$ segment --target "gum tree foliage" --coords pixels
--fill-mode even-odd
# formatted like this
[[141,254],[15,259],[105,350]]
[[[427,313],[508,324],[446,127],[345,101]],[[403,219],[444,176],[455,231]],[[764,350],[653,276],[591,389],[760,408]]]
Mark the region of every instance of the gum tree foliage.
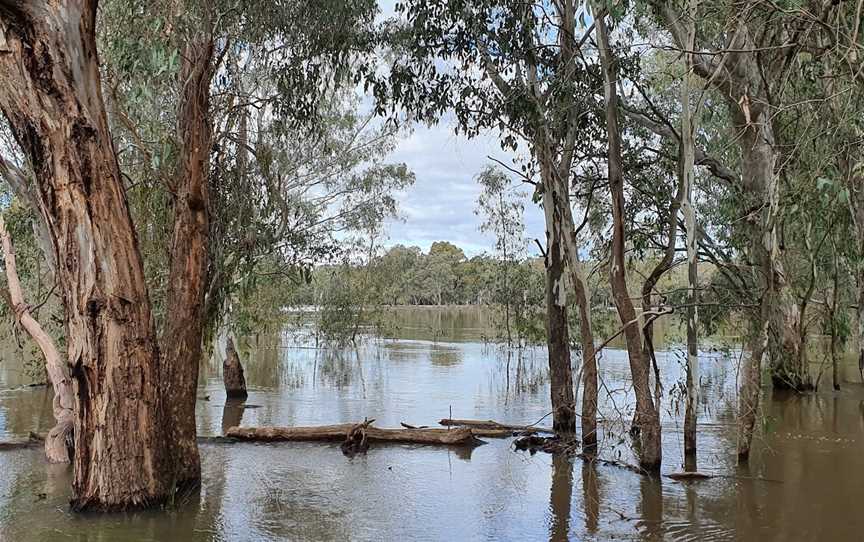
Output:
[[386,163],[386,156],[393,148],[395,132],[363,113],[352,86],[370,65],[371,25],[377,10],[376,2],[313,1],[271,2],[244,1],[186,2],[182,10],[173,2],[128,2],[119,0],[102,4],[102,40],[113,121],[118,130],[120,151],[128,176],[129,196],[139,228],[158,315],[164,293],[163,273],[170,230],[171,175],[177,160],[175,104],[178,87],[175,74],[184,39],[212,39],[219,49],[211,93],[213,144],[210,155],[211,217],[206,315],[207,337],[211,337],[228,315],[241,334],[278,317],[278,304],[268,313],[258,304],[262,295],[275,302],[287,296],[278,292],[308,280],[314,264],[337,257],[336,232],[367,227],[396,212],[394,192],[414,181],[404,165]]
[[490,301],[503,308],[504,328],[507,343],[512,345],[513,339],[511,319],[524,318],[524,304],[525,292],[516,275],[518,265],[526,256],[525,226],[523,217],[525,195],[517,192],[513,189],[510,178],[499,169],[489,166],[476,177],[483,189],[477,200],[475,214],[483,217],[484,221],[480,227],[481,231],[493,235],[495,240],[495,256],[500,265]]

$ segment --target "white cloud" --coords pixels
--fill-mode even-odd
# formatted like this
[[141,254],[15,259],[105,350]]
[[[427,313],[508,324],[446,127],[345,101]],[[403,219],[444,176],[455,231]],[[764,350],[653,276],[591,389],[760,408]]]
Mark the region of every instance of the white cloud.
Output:
[[[425,251],[434,241],[445,240],[458,245],[470,255],[492,250],[494,239],[478,230],[483,218],[473,214],[481,188],[474,178],[490,162],[488,155],[509,164],[510,155],[500,150],[496,133],[485,134],[471,140],[453,134],[452,127],[443,124],[432,127],[419,126],[411,133],[404,136],[389,159],[394,162],[404,162],[416,175],[415,185],[400,194],[398,199],[403,220],[390,221],[388,225],[389,245],[400,244],[421,246]],[[526,199],[525,219],[529,238],[542,238],[544,230],[542,211]]]

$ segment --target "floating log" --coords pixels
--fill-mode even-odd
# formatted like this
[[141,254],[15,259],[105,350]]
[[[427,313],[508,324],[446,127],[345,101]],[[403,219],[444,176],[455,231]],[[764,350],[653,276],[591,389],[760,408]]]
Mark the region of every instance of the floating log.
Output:
[[502,430],[516,431],[540,433],[554,434],[553,429],[524,425],[505,424],[490,420],[448,419],[439,420],[439,424],[443,426],[454,427],[469,427],[473,429]]
[[[281,441],[344,441],[359,424],[340,424],[336,425],[301,427],[232,427],[225,432],[225,436],[238,440],[272,442]],[[369,425],[364,428],[368,441],[441,445],[472,445],[483,444],[480,440],[476,439],[470,428],[444,429],[435,428],[425,429],[392,429],[380,428]]]
[[[489,429],[470,427],[472,434],[476,437],[499,438],[507,438],[515,436],[519,436],[524,433],[516,430],[508,429]],[[429,426],[416,426],[401,422],[400,424],[403,428],[410,429],[429,429]]]
[[674,472],[665,475],[665,477],[675,480],[679,481],[688,480],[701,480],[713,478],[716,476],[714,475],[705,473],[697,472]]
[[31,432],[27,440],[5,441],[0,441],[0,451],[5,451],[36,447],[44,444],[45,438],[35,433]]

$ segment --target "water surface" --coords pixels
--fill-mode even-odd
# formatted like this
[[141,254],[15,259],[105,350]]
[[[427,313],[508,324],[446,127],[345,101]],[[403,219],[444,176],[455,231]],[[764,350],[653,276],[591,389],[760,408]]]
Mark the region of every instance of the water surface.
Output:
[[[649,478],[612,466],[584,464],[581,460],[513,452],[511,440],[493,440],[475,449],[373,445],[366,455],[346,459],[335,444],[202,444],[203,481],[200,493],[170,510],[102,517],[74,515],[67,510],[71,474],[67,466],[46,465],[39,449],[0,452],[0,540],[581,540],[857,540],[864,531],[864,520],[857,510],[864,498],[864,391],[855,367],[845,367],[842,391],[768,399],[750,468],[738,468],[735,461],[734,388],[739,352],[703,351],[699,438],[699,470],[724,476],[692,484]],[[481,341],[488,333],[489,317],[478,312],[429,310],[400,313],[401,325],[384,340],[366,342],[357,348],[325,349],[292,334],[251,342],[242,351],[251,395],[245,403],[225,402],[218,358],[203,366],[197,413],[200,435],[219,435],[231,425],[308,425],[355,422],[374,417],[380,426],[398,426],[400,422],[432,425],[447,416],[532,424],[550,412],[545,352],[540,348],[511,353]],[[0,363],[0,440],[16,439],[51,428],[50,390],[22,387],[27,381],[18,358],[10,356]],[[603,456],[634,463],[623,430],[633,415],[626,354],[620,350],[607,350],[600,361]],[[680,470],[682,462],[681,401],[675,385],[682,377],[680,348],[670,347],[657,355],[664,377],[663,419],[664,473]]]

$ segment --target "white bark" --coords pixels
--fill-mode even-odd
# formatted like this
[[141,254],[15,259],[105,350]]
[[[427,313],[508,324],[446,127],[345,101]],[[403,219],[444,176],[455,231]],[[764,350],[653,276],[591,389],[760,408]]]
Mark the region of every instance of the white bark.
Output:
[[[695,210],[693,204],[693,188],[695,159],[694,136],[696,121],[692,118],[690,104],[690,71],[692,63],[692,54],[688,52],[685,56],[686,71],[682,80],[681,101],[682,105],[681,124],[681,165],[684,200],[682,206],[686,230],[686,243],[688,267],[687,347],[685,429],[685,455],[696,455],[696,437],[699,373],[698,344],[698,312],[696,304],[696,291],[698,278]],[[697,11],[698,0],[689,0],[688,50],[693,51],[695,39],[695,19]]]
[[73,394],[70,370],[63,360],[52,338],[32,316],[24,299],[23,292],[17,272],[15,255],[11,237],[6,229],[2,215],[0,215],[0,239],[4,253],[5,268],[10,296],[17,320],[37,344],[45,357],[47,370],[54,391],[53,412],[57,424],[50,431],[45,441],[46,456],[50,462],[61,463],[70,461],[67,440],[71,435],[73,424]]

